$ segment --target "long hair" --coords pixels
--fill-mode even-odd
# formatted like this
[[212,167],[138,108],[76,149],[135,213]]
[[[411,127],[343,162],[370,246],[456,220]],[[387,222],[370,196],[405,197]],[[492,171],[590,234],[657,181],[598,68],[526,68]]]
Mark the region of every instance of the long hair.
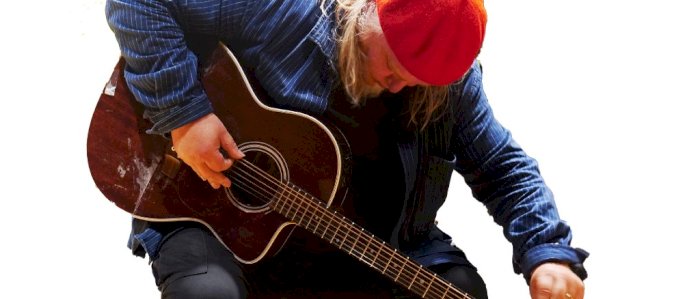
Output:
[[[338,45],[338,66],[341,82],[353,105],[362,105],[367,98],[375,97],[379,92],[378,87],[367,84],[363,79],[366,73],[366,56],[360,46],[360,39],[368,32],[381,30],[376,14],[376,8],[373,0],[329,0],[337,2],[335,11],[338,27],[336,36]],[[449,86],[416,86],[410,96],[409,117],[410,123],[424,129],[432,120],[440,117],[445,110],[449,90]],[[321,7],[325,7],[326,0],[321,0]]]

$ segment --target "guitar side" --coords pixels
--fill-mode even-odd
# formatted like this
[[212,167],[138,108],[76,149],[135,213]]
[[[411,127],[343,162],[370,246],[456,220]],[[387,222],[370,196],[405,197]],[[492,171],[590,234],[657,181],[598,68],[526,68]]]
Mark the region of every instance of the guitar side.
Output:
[[[95,109],[88,134],[88,161],[91,173],[97,187],[110,201],[136,218],[157,222],[180,221],[196,221],[206,225],[241,262],[254,263],[281,247],[293,229],[294,223],[270,210],[269,205],[282,192],[273,185],[268,193],[258,197],[269,200],[261,203],[249,201],[244,197],[256,197],[235,188],[246,183],[231,177],[236,187],[215,190],[200,179],[190,168],[176,158],[169,140],[161,136],[145,133],[152,124],[142,118],[143,108],[128,90],[123,74],[124,59],[117,64],[114,73]],[[221,46],[212,54],[210,67],[203,73],[202,82],[217,115],[232,134],[239,147],[246,154],[245,163],[237,161],[231,169],[234,174],[240,166],[252,165],[267,172],[266,176],[284,183],[290,182],[322,201],[329,207],[336,204],[335,198],[344,192],[344,173],[347,169],[346,143],[343,138],[337,139],[337,133],[317,120],[304,114],[267,107],[257,99],[235,58],[225,47]]]

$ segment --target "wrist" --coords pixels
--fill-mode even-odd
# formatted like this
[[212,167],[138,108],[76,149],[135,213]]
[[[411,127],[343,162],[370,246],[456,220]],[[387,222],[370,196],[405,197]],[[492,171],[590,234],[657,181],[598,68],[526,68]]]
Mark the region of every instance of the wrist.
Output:
[[588,257],[589,253],[582,249],[578,248],[574,248],[567,245],[555,243],[547,243],[533,247],[525,253],[517,266],[516,272],[522,272],[525,280],[529,284],[532,275],[534,270],[541,265],[549,262],[565,264],[583,281],[588,275],[583,265],[584,260]]

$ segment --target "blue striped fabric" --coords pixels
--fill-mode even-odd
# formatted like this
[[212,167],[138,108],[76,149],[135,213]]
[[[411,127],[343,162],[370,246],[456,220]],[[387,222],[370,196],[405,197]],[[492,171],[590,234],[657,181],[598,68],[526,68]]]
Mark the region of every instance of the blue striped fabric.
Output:
[[[108,22],[127,61],[126,77],[129,87],[139,101],[147,107],[146,116],[155,123],[150,133],[163,134],[211,112],[212,108],[197,79],[197,55],[193,51],[192,36],[204,36],[211,40],[224,42],[235,54],[243,66],[253,70],[256,78],[278,107],[316,114],[324,113],[332,87],[337,80],[335,68],[334,16],[323,15],[317,1],[287,0],[159,0],[108,0],[106,8]],[[447,135],[441,135],[439,126],[435,127],[436,133],[427,133],[428,139],[415,139],[398,145],[408,186],[427,174],[418,172],[417,166],[423,155],[432,151],[455,158],[454,167],[465,179],[476,198],[482,202],[499,225],[503,226],[505,236],[513,245],[513,265],[516,272],[523,272],[526,278],[535,267],[544,261],[560,261],[579,265],[588,255],[585,251],[569,247],[572,236],[569,226],[559,218],[552,194],[543,181],[535,160],[527,156],[510,135],[495,119],[482,88],[480,67],[475,63],[468,76],[450,96],[454,127]],[[147,229],[133,236],[154,259],[161,238],[151,230]],[[327,12],[332,13],[334,1],[328,0]],[[423,150],[425,144],[436,145],[434,149]]]
[[513,247],[513,266],[516,273],[523,273],[527,282],[535,267],[546,261],[560,261],[580,266],[589,254],[584,250],[570,247],[572,233],[568,224],[559,217],[552,192],[546,185],[540,173],[537,161],[527,155],[512,137],[510,132],[496,120],[483,89],[481,67],[477,62],[470,70],[459,97],[454,97],[457,102],[452,104],[455,125],[450,147],[456,157],[456,171],[462,175],[472,191],[473,197],[483,203],[496,223],[503,227],[503,233]]
[[322,17],[319,5],[314,1],[226,1],[214,0],[192,1],[138,1],[116,0],[107,2],[106,10],[108,22],[114,33],[127,64],[125,75],[127,82],[136,99],[147,107],[146,115],[154,124],[149,133],[163,134],[212,112],[212,108],[197,78],[197,55],[188,47],[187,36],[203,35],[223,42],[230,47],[243,66],[253,68],[257,79],[273,99],[285,99],[275,103],[282,108],[291,108],[313,114],[324,112],[335,72],[330,64],[335,45],[332,39],[332,17]]
[[[156,230],[152,229],[145,229],[144,231],[134,235],[130,237],[127,246],[130,248],[137,248],[139,250],[143,250],[147,253],[149,257],[156,257],[158,253],[158,250],[163,239],[163,234]],[[134,242],[138,242],[138,246],[135,246]]]

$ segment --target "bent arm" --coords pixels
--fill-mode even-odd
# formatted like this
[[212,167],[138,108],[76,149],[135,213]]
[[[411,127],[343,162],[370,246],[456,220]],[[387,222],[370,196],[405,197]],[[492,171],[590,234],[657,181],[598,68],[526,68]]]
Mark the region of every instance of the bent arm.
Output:
[[[186,24],[188,20],[177,20],[176,15],[188,16],[194,8],[175,7],[175,1],[154,1],[108,0],[106,4],[106,15],[109,26],[114,33],[122,54],[126,61],[125,76],[128,86],[136,99],[146,107],[146,115],[154,124],[148,133],[164,134],[187,123],[194,121],[212,112],[212,107],[198,79],[197,68],[197,56],[188,48],[185,38],[187,30],[181,24]],[[204,11],[211,10],[212,15],[218,15],[218,4],[210,3],[195,8]],[[216,35],[217,26],[200,26],[207,30],[211,30],[212,35]]]
[[[180,158],[187,164],[204,180],[208,181],[214,189],[223,186],[230,187],[231,181],[221,173],[231,166],[233,161],[223,156],[219,149],[223,148],[232,159],[240,159],[244,156],[237,147],[233,139],[223,124],[213,112],[211,104],[198,78],[198,57],[188,46],[186,32],[201,35],[218,36],[221,16],[221,2],[215,0],[187,3],[176,3],[172,1],[108,0],[106,7],[107,20],[117,39],[122,55],[126,59],[125,78],[129,88],[137,100],[146,107],[145,116],[153,122],[153,126],[147,133],[162,134],[171,133],[174,148]],[[242,11],[228,6],[231,12]],[[234,18],[238,16],[232,13],[226,17]],[[188,29],[182,24],[190,24]]]
[[513,139],[509,131],[502,126],[495,118],[483,90],[480,66],[475,63],[465,80],[461,96],[456,106],[455,136],[454,149],[457,159],[456,170],[463,175],[475,198],[484,204],[496,223],[503,227],[503,234],[513,245],[513,265],[516,273],[523,273],[528,282],[534,268],[546,262],[555,261],[579,266],[588,255],[585,251],[570,247],[572,236],[571,229],[559,216],[552,193],[546,185],[539,171],[537,162],[526,154],[523,150]]

